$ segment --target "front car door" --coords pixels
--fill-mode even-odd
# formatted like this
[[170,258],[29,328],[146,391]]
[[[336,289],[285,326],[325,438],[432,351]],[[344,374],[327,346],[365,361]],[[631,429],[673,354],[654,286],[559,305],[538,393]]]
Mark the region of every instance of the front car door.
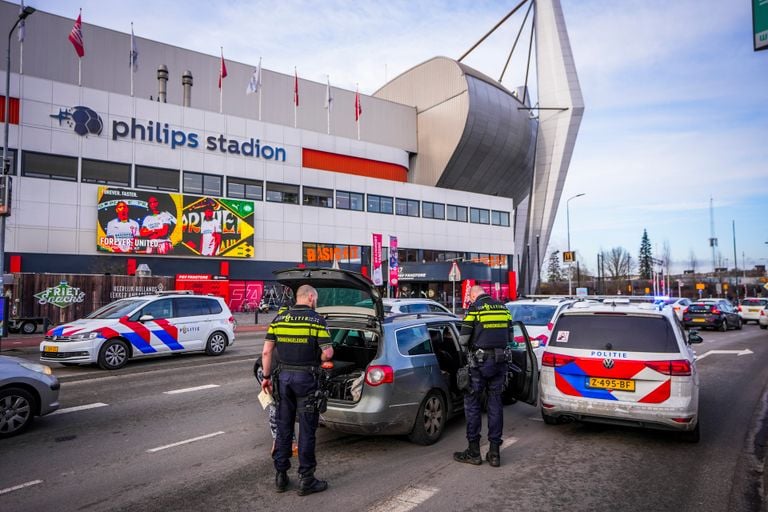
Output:
[[522,322],[514,321],[511,327],[509,347],[514,364],[522,371],[510,371],[507,386],[504,393],[505,397],[511,397],[523,402],[536,406],[538,402],[538,368],[537,359],[530,341],[529,336]]

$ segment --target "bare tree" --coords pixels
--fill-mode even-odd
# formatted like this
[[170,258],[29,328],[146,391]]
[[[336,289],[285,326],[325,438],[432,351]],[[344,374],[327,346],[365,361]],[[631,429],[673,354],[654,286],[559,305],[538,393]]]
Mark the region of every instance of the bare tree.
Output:
[[627,278],[630,274],[630,257],[628,251],[622,247],[614,247],[603,255],[608,275],[612,279]]
[[692,248],[689,253],[689,265],[694,275],[696,273],[696,269],[698,262],[695,252],[694,252]]
[[665,273],[669,275],[669,270],[671,262],[671,250],[669,242],[666,238],[663,242],[662,247],[661,254],[661,258],[663,262]]

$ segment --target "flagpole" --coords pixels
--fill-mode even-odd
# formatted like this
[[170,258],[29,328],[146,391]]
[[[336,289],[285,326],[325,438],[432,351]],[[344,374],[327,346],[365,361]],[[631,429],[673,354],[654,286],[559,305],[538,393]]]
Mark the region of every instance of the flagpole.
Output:
[[295,72],[294,95],[294,127],[297,128],[297,112],[298,104],[297,100],[298,90],[298,84],[297,71],[295,66]]
[[327,134],[330,134],[330,121],[331,105],[330,86],[329,79],[329,75],[327,75],[327,92],[326,96],[327,108]]
[[80,56],[78,59],[78,86],[81,86],[82,68],[82,59]]
[[131,36],[129,44],[130,44],[129,51],[129,61],[130,83],[130,96],[133,97],[134,95],[134,69],[133,42],[134,44],[133,22],[131,22]]
[[259,111],[258,118],[260,122],[262,118],[262,90],[261,75],[262,71],[261,70],[262,59],[260,56],[257,81],[259,89],[258,88],[259,100],[259,106],[258,104]]
[[356,102],[355,106],[356,112],[357,134],[357,139],[360,140],[360,108],[359,88],[359,84],[356,84]]
[[[221,62],[219,68],[220,97],[220,113],[223,113],[223,83],[224,85],[222,74],[222,65]],[[220,47],[221,51],[221,57],[223,63],[223,47],[224,46]]]
[[19,68],[19,74],[23,76],[23,48],[24,44],[22,40],[20,43],[20,49]]

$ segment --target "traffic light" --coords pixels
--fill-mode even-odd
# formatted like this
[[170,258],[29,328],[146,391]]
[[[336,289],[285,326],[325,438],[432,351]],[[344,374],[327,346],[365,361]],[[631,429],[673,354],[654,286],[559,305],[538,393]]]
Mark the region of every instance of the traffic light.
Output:
[[12,192],[12,178],[8,175],[2,175],[0,178],[0,216],[10,216],[11,212]]

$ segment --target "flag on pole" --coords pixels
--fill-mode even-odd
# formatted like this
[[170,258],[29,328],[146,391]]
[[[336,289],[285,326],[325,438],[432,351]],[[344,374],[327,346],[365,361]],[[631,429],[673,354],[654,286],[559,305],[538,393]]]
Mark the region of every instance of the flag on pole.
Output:
[[222,86],[222,81],[226,76],[227,78],[227,71],[224,58],[223,55],[223,47],[221,50],[220,68],[218,86],[221,90]]
[[262,82],[261,71],[261,57],[259,63],[256,69],[253,73],[250,79],[246,90],[246,94],[250,94],[258,92],[261,87]]
[[331,92],[330,84],[329,81],[329,77],[327,77],[327,86],[326,91],[324,108],[328,110],[330,112],[332,109],[332,104],[333,98]]
[[70,33],[68,37],[69,40],[72,44],[79,58],[83,57],[85,53],[82,33],[81,10]]
[[356,87],[355,102],[355,122],[359,122],[362,112],[361,102],[359,92]]
[[297,108],[299,105],[299,87],[297,74],[296,67],[295,69],[294,91],[294,104]]
[[[24,42],[25,34],[25,20],[21,20],[18,26],[18,39],[19,43],[23,43]],[[20,4],[20,14],[22,13],[25,7],[24,0],[22,0]]]
[[133,29],[133,23],[131,23],[131,36],[130,43],[129,62],[129,66],[132,67],[133,71],[137,71],[138,67],[138,52]]

